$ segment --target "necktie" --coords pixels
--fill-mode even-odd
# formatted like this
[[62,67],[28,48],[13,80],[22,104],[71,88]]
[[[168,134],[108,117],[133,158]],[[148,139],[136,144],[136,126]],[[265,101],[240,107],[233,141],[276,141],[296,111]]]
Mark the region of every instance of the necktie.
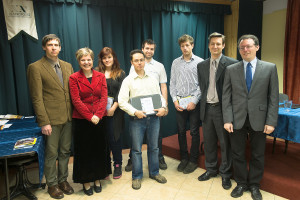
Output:
[[59,79],[62,84],[62,86],[64,86],[63,81],[62,71],[61,70],[58,64],[56,64],[55,67],[56,74],[57,74]]
[[249,92],[251,87],[252,81],[252,71],[251,66],[252,68],[250,61],[247,65],[246,70],[246,83],[248,91]]
[[215,96],[215,82],[216,66],[216,61],[214,60],[213,59],[212,64],[210,67],[210,73],[209,82],[208,95],[207,95],[209,100],[213,100]]

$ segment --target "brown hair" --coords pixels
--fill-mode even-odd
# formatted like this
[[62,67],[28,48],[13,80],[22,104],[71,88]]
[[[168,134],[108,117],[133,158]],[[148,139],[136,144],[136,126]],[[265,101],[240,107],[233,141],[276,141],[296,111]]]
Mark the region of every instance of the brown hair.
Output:
[[222,38],[222,44],[225,44],[225,36],[222,34],[215,32],[211,34],[210,34],[208,38],[209,44],[212,38],[217,38],[215,37],[219,38]]
[[93,61],[94,59],[94,55],[93,51],[89,48],[87,47],[83,47],[85,48],[82,48],[78,50],[77,51],[75,55],[76,55],[76,58],[79,63],[80,59],[84,56],[86,56],[90,55]]
[[187,34],[182,35],[179,39],[178,37],[178,44],[181,45],[182,43],[189,42],[191,45],[194,44],[194,38],[191,36]]
[[59,44],[60,47],[61,45],[61,43],[59,38],[54,34],[47,34],[49,35],[45,35],[42,39],[42,46],[45,47],[48,41],[55,40],[57,40]]
[[98,56],[99,60],[98,63],[98,67],[97,67],[94,69],[100,72],[105,73],[106,67],[103,62],[102,60],[104,56],[106,56],[110,54],[113,56],[113,63],[111,71],[111,78],[115,80],[118,77],[120,77],[123,70],[120,68],[120,64],[115,53],[112,48],[108,47],[104,47],[100,52]]

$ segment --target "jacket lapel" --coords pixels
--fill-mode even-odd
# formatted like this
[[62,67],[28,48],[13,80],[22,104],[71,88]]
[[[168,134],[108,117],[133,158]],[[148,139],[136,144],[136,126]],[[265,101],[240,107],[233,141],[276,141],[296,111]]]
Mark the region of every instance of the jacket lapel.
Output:
[[254,86],[255,88],[256,83],[257,84],[260,74],[263,73],[263,67],[260,61],[260,60],[257,59],[257,62],[255,71],[252,82],[250,90],[249,94]]
[[248,89],[247,89],[245,77],[244,66],[243,61],[240,61],[240,62],[237,68],[238,73],[237,73],[240,79],[242,87],[243,87],[246,93],[248,93]]
[[93,76],[92,80],[91,85],[92,88],[96,88],[98,85],[100,80],[99,76],[101,76],[97,73],[94,73],[97,71],[93,70]]
[[225,61],[224,56],[222,56],[219,62],[218,67],[216,74],[215,80],[217,83],[217,81],[220,77],[225,68],[226,59]]
[[58,84],[63,88],[61,83],[58,77],[58,76],[51,65],[50,64],[46,59],[46,58],[43,57],[42,63],[43,61],[43,66],[53,78],[57,83]]
[[63,78],[64,87],[66,87],[68,84],[68,79],[69,77],[67,75],[66,66],[61,62],[59,62],[60,67],[61,67]]

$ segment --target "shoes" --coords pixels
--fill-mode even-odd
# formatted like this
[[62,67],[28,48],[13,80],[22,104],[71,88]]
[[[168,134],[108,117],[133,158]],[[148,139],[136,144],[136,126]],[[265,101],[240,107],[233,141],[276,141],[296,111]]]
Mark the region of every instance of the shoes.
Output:
[[198,178],[199,181],[206,181],[210,179],[212,177],[216,177],[217,175],[217,173],[214,173],[207,171],[200,176]]
[[197,163],[190,162],[189,161],[187,165],[184,169],[183,172],[184,174],[188,174],[194,172],[197,167],[198,167]]
[[93,190],[91,186],[89,189],[85,189],[84,183],[83,185],[83,190],[85,194],[89,196],[93,195]]
[[116,164],[114,168],[113,177],[113,179],[119,179],[122,175],[122,166],[118,164]]
[[232,184],[230,178],[223,178],[222,176],[222,187],[227,190],[231,188],[232,186]]
[[125,171],[128,172],[132,171],[132,163],[131,159],[128,159],[128,162],[126,166],[125,167]]
[[100,186],[96,186],[98,185],[94,184],[94,190],[96,193],[100,193],[102,190],[102,186],[100,181]]
[[167,169],[167,165],[164,159],[165,158],[163,158],[159,160],[159,168],[163,170],[166,170]]
[[132,188],[136,190],[140,189],[141,187],[141,179],[133,179],[132,182]]
[[74,193],[74,190],[73,189],[67,181],[64,181],[58,184],[60,190],[61,189],[65,195],[66,194],[69,195]]
[[63,192],[61,189],[59,189],[58,185],[53,185],[55,186],[48,186],[48,192],[51,197],[55,199],[62,199],[64,197],[64,193]]
[[249,189],[251,193],[251,196],[253,200],[262,200],[262,195],[259,189],[260,188],[254,187],[250,187],[250,189]]
[[156,180],[158,182],[163,184],[167,182],[167,179],[163,176],[159,174],[154,176],[149,176],[150,178]]
[[247,187],[245,186],[237,185],[233,190],[231,193],[231,196],[235,198],[241,197],[243,194],[243,192],[247,190]]
[[179,172],[183,172],[183,171],[187,165],[188,164],[188,160],[184,160],[186,159],[182,160],[181,161],[179,165],[178,165],[177,169]]

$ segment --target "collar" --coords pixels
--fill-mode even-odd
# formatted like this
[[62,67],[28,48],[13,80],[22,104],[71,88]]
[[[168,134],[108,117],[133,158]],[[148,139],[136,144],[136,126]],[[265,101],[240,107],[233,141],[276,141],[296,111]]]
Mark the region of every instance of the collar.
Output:
[[214,59],[210,58],[210,64],[212,64],[212,61],[215,60],[218,64],[223,54],[222,54],[216,59]]
[[185,61],[183,56],[182,54],[181,59],[182,60],[183,60],[186,62],[193,61],[195,59],[195,55],[192,53],[191,59],[188,61]]
[[47,61],[49,62],[52,67],[55,67],[53,66],[58,65],[60,69],[59,61],[59,59],[56,60],[58,61],[53,61],[53,60],[49,58],[45,55],[46,56],[44,56]]
[[[254,67],[255,69],[257,62],[257,57],[256,57],[251,61],[250,62],[253,68]],[[243,61],[244,67],[246,67],[249,62],[248,62],[244,60]]]

